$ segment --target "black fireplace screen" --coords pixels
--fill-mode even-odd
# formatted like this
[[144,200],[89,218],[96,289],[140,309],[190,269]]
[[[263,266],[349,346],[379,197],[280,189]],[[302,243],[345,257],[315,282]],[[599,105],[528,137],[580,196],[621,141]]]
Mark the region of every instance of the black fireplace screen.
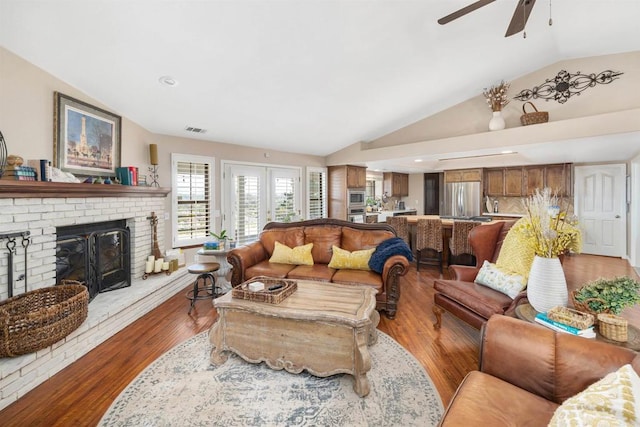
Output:
[[63,279],[76,280],[85,283],[89,291],[90,299],[94,298],[98,293],[131,286],[130,250],[130,233],[124,220],[63,227],[58,227],[57,232],[56,257],[56,283],[61,284]]

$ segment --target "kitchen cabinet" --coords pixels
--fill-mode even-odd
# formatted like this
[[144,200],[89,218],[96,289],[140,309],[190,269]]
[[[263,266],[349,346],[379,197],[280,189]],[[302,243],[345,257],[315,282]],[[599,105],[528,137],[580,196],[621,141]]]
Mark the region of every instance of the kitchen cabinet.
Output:
[[489,196],[504,196],[504,173],[503,169],[487,169],[485,175],[485,194]]
[[408,196],[409,192],[408,189],[408,174],[399,173],[391,172],[383,173],[383,190],[388,196],[395,197],[401,197]]
[[536,188],[541,189],[545,186],[544,185],[545,165],[539,165],[538,166],[524,167],[524,195],[529,196],[534,194]]
[[445,171],[444,174],[445,183],[458,182],[467,182],[482,181],[482,169],[463,169],[461,170],[457,170]]
[[348,216],[348,189],[355,188],[364,190],[366,186],[366,168],[364,167],[349,165],[341,165],[337,166],[332,166],[328,167],[328,217],[333,218],[347,220]]
[[509,168],[504,170],[504,196],[521,196],[523,193],[523,168]]
[[346,165],[346,172],[347,188],[360,188],[364,189],[366,186],[366,168],[358,166]]
[[554,164],[552,165],[541,165],[521,167],[505,168],[498,168],[486,169],[484,174],[485,182],[485,195],[494,197],[498,196],[515,197],[528,196],[534,193],[536,189],[540,189],[548,187],[559,196],[564,197],[572,196],[571,164]]
[[548,187],[559,196],[566,197],[573,195],[572,187],[571,168],[571,164],[558,164],[556,165],[548,165],[545,169],[545,187]]

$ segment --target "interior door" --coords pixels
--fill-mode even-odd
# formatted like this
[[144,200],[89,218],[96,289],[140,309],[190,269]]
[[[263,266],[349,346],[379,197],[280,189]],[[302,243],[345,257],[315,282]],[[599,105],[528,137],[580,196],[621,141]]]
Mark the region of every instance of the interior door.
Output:
[[575,209],[583,234],[583,253],[598,255],[621,257],[626,254],[626,191],[625,184],[626,166],[622,164],[613,164],[609,165],[575,166]]

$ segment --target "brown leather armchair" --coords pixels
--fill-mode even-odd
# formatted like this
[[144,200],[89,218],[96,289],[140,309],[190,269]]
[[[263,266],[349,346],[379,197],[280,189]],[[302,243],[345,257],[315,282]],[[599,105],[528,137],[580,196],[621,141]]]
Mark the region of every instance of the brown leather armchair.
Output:
[[451,265],[449,269],[453,276],[452,280],[435,279],[434,284],[435,291],[433,311],[436,318],[434,325],[435,330],[440,329],[442,320],[442,313],[446,310],[478,329],[494,314],[500,314],[513,316],[517,305],[526,302],[526,291],[521,292],[513,301],[508,295],[473,282],[485,260],[495,263],[498,257],[505,237],[516,221],[499,221],[494,223],[480,226],[473,228],[469,234],[469,241],[476,257],[476,266]]
[[479,370],[470,372],[460,384],[440,422],[440,426],[547,426],[557,407],[570,397],[582,391],[595,382],[626,364],[631,364],[635,371],[639,373],[640,357],[634,351],[599,341],[555,332],[542,326],[506,316],[494,316],[483,326],[481,334]]

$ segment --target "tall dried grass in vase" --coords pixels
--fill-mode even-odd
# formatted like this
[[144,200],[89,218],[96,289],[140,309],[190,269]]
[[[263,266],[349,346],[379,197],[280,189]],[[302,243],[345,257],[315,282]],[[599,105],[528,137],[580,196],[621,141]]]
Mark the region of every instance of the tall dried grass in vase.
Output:
[[533,249],[536,255],[547,258],[554,258],[571,251],[577,253],[581,251],[582,244],[581,233],[577,225],[577,217],[568,214],[566,207],[561,210],[559,197],[548,188],[542,190],[536,189],[535,193],[527,199],[522,199],[528,215],[528,221],[522,221],[519,226],[526,236],[529,244]]

